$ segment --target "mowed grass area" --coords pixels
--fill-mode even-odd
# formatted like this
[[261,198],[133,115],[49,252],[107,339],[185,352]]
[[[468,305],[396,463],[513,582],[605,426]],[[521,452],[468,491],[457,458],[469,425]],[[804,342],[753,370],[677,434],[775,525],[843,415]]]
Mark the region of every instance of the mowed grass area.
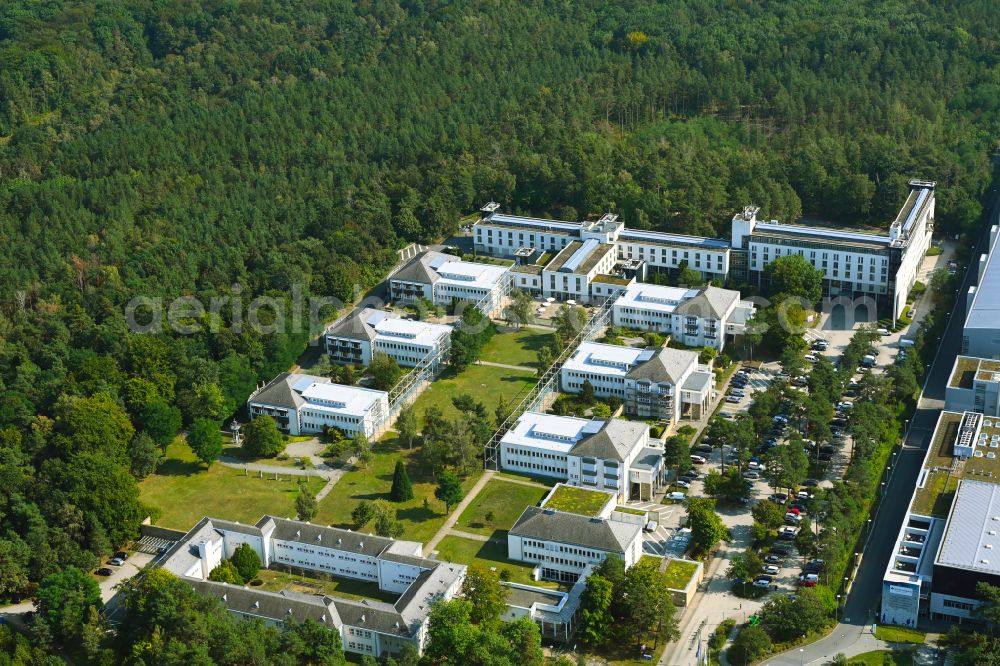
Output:
[[[298,480],[306,477],[283,475],[280,481],[273,481],[274,474],[265,474],[263,479],[256,473],[250,471],[246,477],[243,470],[227,467],[217,462],[207,469],[196,458],[190,448],[181,437],[169,446],[156,472],[139,483],[141,502],[162,512],[155,523],[164,527],[187,530],[206,515],[248,523],[255,522],[264,514],[295,517],[294,501],[298,491]],[[325,480],[308,476],[308,486],[314,494],[324,486]]]
[[864,653],[851,657],[847,661],[850,666],[883,666],[887,664],[894,666],[912,666],[914,662],[913,657],[913,652],[909,650],[878,650]]
[[513,331],[494,335],[484,348],[480,356],[480,360],[492,362],[533,367],[537,364],[539,350],[552,342],[552,333],[543,332],[533,329],[523,328],[519,331]]
[[[506,531],[512,527],[527,506],[536,506],[549,490],[494,478],[488,482],[457,520],[456,529],[487,536],[501,536],[506,539]],[[489,511],[493,513],[492,520],[487,520],[486,515]]]
[[257,589],[275,592],[287,590],[303,594],[333,594],[337,596],[358,600],[369,599],[392,603],[398,599],[398,595],[380,590],[377,583],[373,583],[345,578],[329,577],[325,580],[316,576],[315,572],[307,576],[269,569],[261,569],[258,573],[258,578],[263,582]]
[[452,397],[466,393],[484,404],[491,415],[502,397],[509,403],[513,402],[515,397],[528,391],[537,381],[535,374],[527,371],[519,371],[489,366],[472,365],[456,375],[450,376],[447,372],[427,387],[413,404],[416,414],[421,417],[430,406],[438,406],[447,418],[459,417],[459,413],[452,404]]
[[[318,514],[312,522],[353,529],[351,513],[360,501],[382,499],[388,501],[396,462],[400,458],[406,463],[415,498],[406,502],[393,504],[404,527],[403,539],[425,542],[432,538],[447,517],[445,505],[434,497],[436,485],[430,474],[420,463],[420,446],[415,446],[411,451],[401,445],[395,432],[390,432],[373,445],[374,458],[367,468],[359,467],[346,473],[319,504]],[[479,476],[479,472],[463,480],[463,488],[467,494]],[[366,532],[375,530],[371,524],[361,529]]]
[[896,643],[910,643],[921,644],[925,642],[926,638],[926,634],[917,630],[901,627],[882,625],[876,626],[876,638],[887,642]]
[[507,574],[506,580],[510,582],[549,588],[568,590],[568,586],[563,586],[551,581],[534,581],[531,574],[533,567],[525,563],[508,560],[506,542],[490,541],[486,543],[449,534],[437,546],[437,559],[469,565],[478,564],[488,569],[492,567]]

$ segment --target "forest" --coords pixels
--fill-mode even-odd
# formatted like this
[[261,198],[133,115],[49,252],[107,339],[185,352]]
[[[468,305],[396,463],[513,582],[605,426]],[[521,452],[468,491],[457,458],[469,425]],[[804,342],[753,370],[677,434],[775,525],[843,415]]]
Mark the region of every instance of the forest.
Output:
[[135,297],[253,298],[268,295],[290,309],[293,291],[348,300],[380,279],[405,244],[445,238],[486,200],[501,201],[505,211],[573,219],[614,209],[629,226],[722,236],[734,211],[752,201],[768,219],[808,217],[851,226],[886,225],[904,200],[909,177],[937,181],[937,225],[947,234],[963,234],[977,226],[1000,130],[1000,14],[991,0],[778,0],[468,1],[420,0],[10,0],[0,5],[0,601],[31,595],[40,580],[71,564],[85,570],[136,533],[148,511],[138,500],[137,483],[175,432],[199,418],[222,424],[259,382],[287,369],[309,343],[309,332],[290,327],[269,335],[236,326],[242,305],[204,316],[196,334],[131,332],[122,313]]

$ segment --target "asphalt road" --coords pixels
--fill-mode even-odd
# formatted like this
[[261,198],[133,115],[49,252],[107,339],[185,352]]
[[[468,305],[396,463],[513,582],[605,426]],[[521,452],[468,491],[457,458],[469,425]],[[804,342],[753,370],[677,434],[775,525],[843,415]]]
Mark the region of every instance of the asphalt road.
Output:
[[[886,496],[873,522],[872,537],[867,546],[841,615],[841,623],[827,638],[807,646],[768,659],[766,663],[776,666],[824,662],[850,646],[871,638],[867,629],[876,618],[880,601],[882,579],[895,545],[895,539],[906,513],[927,448],[943,404],[948,379],[956,357],[961,351],[962,334],[967,310],[965,295],[978,278],[973,267],[966,275],[923,390],[920,404],[913,418],[894,470],[886,486]],[[995,224],[1000,216],[1000,193],[994,196],[989,218],[990,222],[973,257],[978,257],[985,247],[990,225]]]

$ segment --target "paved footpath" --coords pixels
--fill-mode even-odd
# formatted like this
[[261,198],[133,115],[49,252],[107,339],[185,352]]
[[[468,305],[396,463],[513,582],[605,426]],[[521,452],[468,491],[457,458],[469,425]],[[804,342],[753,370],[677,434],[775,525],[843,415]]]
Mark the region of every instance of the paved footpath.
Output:
[[481,491],[488,481],[493,478],[495,472],[492,470],[487,470],[477,482],[466,496],[447,518],[442,526],[431,540],[425,546],[424,550],[425,554],[433,552],[439,543],[449,532],[454,526],[458,518],[462,513]]
[[527,366],[519,365],[505,364],[501,363],[478,360],[474,363],[477,365],[501,368],[519,371],[525,371],[534,373],[537,372],[537,368]]

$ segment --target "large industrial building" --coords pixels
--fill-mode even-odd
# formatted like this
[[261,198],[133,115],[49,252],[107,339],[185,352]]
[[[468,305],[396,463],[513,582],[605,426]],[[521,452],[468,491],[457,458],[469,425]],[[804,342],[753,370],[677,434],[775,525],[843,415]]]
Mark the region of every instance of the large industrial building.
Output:
[[499,214],[499,205],[492,202],[482,209],[483,216],[474,226],[474,246],[477,253],[514,258],[561,251],[573,243],[591,241],[614,246],[616,258],[627,271],[626,277],[643,279],[648,269],[673,273],[685,267],[699,272],[704,280],[745,282],[761,285],[765,266],[778,257],[799,254],[823,273],[824,296],[871,299],[894,320],[902,314],[922,260],[930,244],[934,221],[934,182],[912,180],[908,198],[885,234],[869,233],[756,220],[758,209],[749,205],[733,218],[730,240],[628,229],[615,215],[609,214],[594,222],[568,222]]
[[980,603],[975,590],[976,583],[981,581],[1000,586],[1000,425],[999,421],[979,413],[943,411],[938,421],[884,577],[879,622],[913,628],[923,618],[959,622],[971,620]]
[[993,226],[990,231],[987,252],[981,256],[976,267],[978,276],[977,284],[969,289],[967,300],[967,315],[963,333],[962,353],[971,356],[993,359],[1000,358],[1000,260],[997,256],[997,239],[1000,234],[1000,228]]

